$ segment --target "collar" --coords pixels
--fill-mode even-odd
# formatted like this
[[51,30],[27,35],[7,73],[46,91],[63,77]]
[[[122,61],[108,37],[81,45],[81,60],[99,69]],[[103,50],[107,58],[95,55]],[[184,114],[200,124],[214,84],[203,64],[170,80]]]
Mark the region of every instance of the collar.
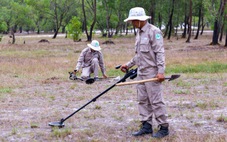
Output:
[[148,28],[149,23],[147,21],[146,24],[138,31],[142,32],[146,31]]
[[95,53],[99,52],[97,51],[94,50],[93,52],[90,47],[88,47],[88,52]]

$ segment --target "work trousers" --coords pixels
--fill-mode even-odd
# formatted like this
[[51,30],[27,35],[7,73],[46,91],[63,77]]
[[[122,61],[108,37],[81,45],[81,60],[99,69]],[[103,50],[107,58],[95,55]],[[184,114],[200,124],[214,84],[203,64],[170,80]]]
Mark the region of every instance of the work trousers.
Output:
[[[163,87],[161,83],[157,81],[153,81],[151,82],[141,83],[137,85],[138,106],[138,107],[142,122],[146,121],[152,125],[152,117],[154,116],[158,124],[158,125],[167,126],[169,125],[167,121],[167,114],[165,104],[163,100]],[[145,76],[138,75],[138,79],[140,80],[147,79],[155,77],[151,75]]]
[[95,59],[92,59],[91,66],[85,67],[82,69],[82,72],[81,77],[84,78],[89,78],[91,73],[94,73],[94,77],[98,77],[98,74],[99,62],[97,58],[93,58]]

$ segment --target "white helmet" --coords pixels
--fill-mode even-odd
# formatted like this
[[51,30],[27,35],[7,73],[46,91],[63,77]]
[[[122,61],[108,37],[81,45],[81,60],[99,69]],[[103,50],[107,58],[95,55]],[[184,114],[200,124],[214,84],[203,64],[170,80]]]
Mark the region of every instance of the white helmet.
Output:
[[144,21],[151,18],[151,16],[146,16],[145,10],[143,8],[139,7],[135,7],[135,8],[130,9],[128,18],[123,21],[126,22],[134,20],[137,20]]
[[94,40],[90,43],[92,44],[87,44],[88,46],[89,47],[94,50],[96,51],[100,51],[101,49],[101,48],[98,41],[96,40]]

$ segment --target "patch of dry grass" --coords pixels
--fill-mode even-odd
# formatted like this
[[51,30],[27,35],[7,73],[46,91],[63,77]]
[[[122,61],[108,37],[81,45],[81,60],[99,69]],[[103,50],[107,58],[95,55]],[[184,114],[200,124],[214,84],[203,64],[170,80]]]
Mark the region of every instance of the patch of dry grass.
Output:
[[[0,44],[0,98],[1,116],[0,121],[2,132],[0,135],[0,141],[89,141],[93,142],[104,141],[112,142],[119,141],[161,141],[159,142],[191,141],[222,142],[227,141],[226,131],[227,127],[226,119],[227,113],[226,109],[227,93],[227,74],[223,72],[211,73],[182,73],[180,78],[171,82],[164,82],[164,95],[169,115],[170,127],[170,135],[163,139],[157,140],[148,135],[136,138],[131,136],[132,132],[137,130],[140,126],[135,85],[116,87],[112,89],[97,100],[76,114],[65,122],[65,128],[59,129],[51,129],[47,124],[53,121],[57,121],[67,116],[99,94],[115,82],[111,79],[103,81],[97,82],[91,85],[86,85],[82,82],[68,80],[68,72],[73,70],[81,50],[87,45],[87,41],[77,42],[61,37],[55,39],[47,38],[51,43],[37,43],[42,38],[28,37],[18,37],[18,42],[14,45],[7,44],[7,37]],[[201,37],[201,40],[194,40],[190,43],[185,43],[185,39],[165,41],[167,68],[174,67],[178,65],[196,65],[206,63],[216,62],[226,64],[227,58],[227,50],[221,47],[213,47],[208,45],[210,42],[210,37]],[[111,76],[121,76],[124,74],[114,68],[117,65],[126,63],[134,54],[134,37],[128,37],[126,38],[113,38],[115,45],[101,45],[104,56],[107,69],[107,73]],[[104,42],[106,39],[96,36],[100,43]],[[157,131],[157,124],[154,122],[154,130]],[[22,44],[25,39],[26,43]],[[170,71],[167,76],[171,74]]]

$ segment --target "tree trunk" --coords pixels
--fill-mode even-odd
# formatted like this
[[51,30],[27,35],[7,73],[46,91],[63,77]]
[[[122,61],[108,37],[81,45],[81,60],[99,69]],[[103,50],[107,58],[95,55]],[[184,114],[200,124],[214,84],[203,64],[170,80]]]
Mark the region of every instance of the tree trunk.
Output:
[[119,8],[117,11],[118,21],[117,25],[115,29],[116,29],[115,34],[116,35],[118,35],[119,31],[121,35],[122,33],[123,26],[122,21],[123,21],[122,18],[122,9],[124,9],[124,7],[122,7],[122,4],[126,1],[120,0],[120,3],[118,8]]
[[205,27],[204,18],[204,17],[203,15],[201,21],[203,22],[201,24],[202,28],[200,34],[201,35],[202,35]]
[[136,35],[137,31],[136,33],[136,28],[133,26],[134,35]]
[[151,24],[154,24],[155,22],[155,2],[156,4],[155,0],[154,0],[152,1],[151,1],[150,14],[152,18],[151,19]]
[[82,0],[82,11],[84,18],[83,22],[84,24],[84,29],[87,37],[87,41],[91,41],[92,39],[92,32],[96,22],[96,0],[94,0],[94,2],[92,6],[94,7],[90,8],[93,10],[94,17],[92,18],[94,18],[90,27],[90,32],[88,35],[87,22],[85,8],[84,0]]
[[106,26],[107,36],[110,37],[111,37],[110,26],[110,25],[111,11],[109,7],[108,6],[108,0],[103,0],[103,4],[105,8],[106,16]]
[[[227,28],[225,25],[227,17],[227,12],[226,15],[223,15],[224,19],[223,17],[223,23],[221,29],[221,34],[219,40],[221,43],[222,39],[224,32],[225,28]],[[225,0],[224,5],[225,7],[226,3],[227,0]],[[223,11],[225,10],[224,8]]]
[[91,41],[88,39],[90,39],[89,34],[88,36],[87,25],[86,18],[85,7],[84,0],[82,0],[82,10],[84,18],[83,22],[84,24],[84,29],[87,37],[87,41]]
[[125,23],[126,31],[125,35],[127,36],[128,34],[128,23],[127,22]]
[[219,29],[219,25],[218,27],[219,24],[217,19],[216,19],[214,24],[214,28],[213,33],[212,41],[211,45],[217,45],[218,43]]
[[169,21],[169,29],[168,38],[166,39],[170,39],[172,30],[173,28],[172,21],[174,10],[175,0],[172,0],[172,7],[170,16]]
[[118,34],[120,26],[120,22],[118,22],[116,27],[115,30],[116,28],[115,35],[117,35]]
[[224,29],[224,22],[221,27],[221,30],[219,31],[221,31],[219,39],[220,42],[222,42],[223,33]]
[[[177,13],[177,19],[176,17],[177,25],[176,24],[175,28],[176,26],[175,35],[178,41],[178,31],[179,21],[179,17],[180,15],[178,11]],[[177,2],[176,4],[176,9],[180,8],[179,7],[179,4]],[[182,28],[181,27],[181,29],[182,29]]]
[[62,26],[62,33],[65,33],[65,27],[67,26]]
[[51,38],[55,39],[57,36],[59,29],[56,29],[56,30],[53,37]]
[[186,34],[188,22],[189,18],[185,12],[184,26],[184,30],[182,34],[182,38],[186,38]]
[[198,39],[200,29],[201,25],[200,22],[201,24],[201,17],[202,13],[201,15],[202,11],[202,1],[199,8],[199,15],[198,26],[196,35],[194,39]]
[[190,0],[189,11],[189,19],[188,32],[189,32],[188,39],[187,38],[186,43],[190,43],[191,33],[192,17],[192,0]]
[[223,15],[225,6],[226,0],[219,0],[221,1],[220,4],[220,5],[217,16],[216,17],[214,25],[213,36],[212,40],[211,45],[217,45],[219,44],[218,41],[220,30],[220,25],[223,18]]
[[15,44],[16,38],[15,40],[15,35],[14,32],[15,34],[14,30],[15,31],[13,27],[11,30],[11,32],[12,44]]
[[116,27],[115,26],[116,32],[115,30],[115,35],[118,35],[120,27],[121,27],[121,20],[120,22],[121,18],[121,14],[122,13],[118,12],[118,18],[119,20]]
[[163,28],[162,27],[162,17],[160,11],[158,17],[159,29]]
[[21,34],[23,31],[22,27],[20,25],[19,30]]
[[40,29],[41,28],[37,27],[37,34],[40,34]]
[[92,32],[96,22],[96,0],[94,0],[93,7],[93,13],[94,15],[92,23],[90,27],[90,38],[88,38],[88,41],[91,41],[92,39]]
[[167,35],[169,28],[169,21],[166,26],[165,32],[163,37],[165,38]]
[[226,34],[225,45],[223,46],[227,47],[227,31],[226,29]]

